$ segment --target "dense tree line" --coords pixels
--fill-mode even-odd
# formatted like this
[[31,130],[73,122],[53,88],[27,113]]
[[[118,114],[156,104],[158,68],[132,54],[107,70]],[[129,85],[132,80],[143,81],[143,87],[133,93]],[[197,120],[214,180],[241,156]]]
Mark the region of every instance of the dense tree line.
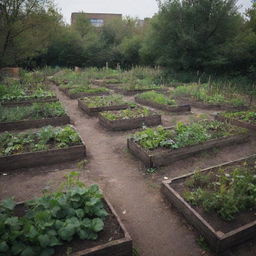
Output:
[[159,1],[159,11],[150,22],[143,26],[139,24],[138,20],[128,17],[119,22],[115,21],[107,23],[100,29],[91,26],[85,15],[81,15],[74,25],[66,25],[51,0],[0,0],[0,66],[20,65],[26,67],[33,67],[49,65],[56,66],[103,66],[108,62],[109,66],[115,66],[119,63],[123,67],[130,67],[134,65],[159,65],[175,72],[203,72],[207,73],[248,77],[253,81],[256,77],[256,3],[242,15],[239,11],[236,0],[173,0]]

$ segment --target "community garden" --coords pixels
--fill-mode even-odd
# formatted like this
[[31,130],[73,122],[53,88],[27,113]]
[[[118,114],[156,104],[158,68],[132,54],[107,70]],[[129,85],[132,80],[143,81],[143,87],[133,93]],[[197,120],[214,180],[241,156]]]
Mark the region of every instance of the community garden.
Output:
[[[186,239],[192,242],[193,253],[203,253],[210,255],[232,251],[234,246],[251,239],[255,236],[255,186],[256,182],[255,147],[256,108],[252,96],[238,90],[221,90],[219,85],[208,83],[193,83],[177,85],[163,79],[159,69],[137,67],[127,71],[121,70],[88,68],[76,71],[70,69],[44,70],[33,72],[23,72],[19,78],[5,77],[0,86],[0,182],[1,186],[0,221],[0,255],[19,255],[23,256],[104,255],[122,256],[145,255],[146,250],[141,244],[146,231],[145,223],[134,230],[133,222],[141,213],[139,206],[142,192],[149,198],[143,198],[145,205],[144,215],[139,217],[152,222],[153,228],[157,228],[159,221],[163,224],[170,218],[174,218],[177,226],[182,225],[182,217],[192,226],[182,227],[177,236],[189,235]],[[161,209],[155,224],[150,212],[152,192],[155,198],[154,204]],[[115,186],[108,187],[111,178],[116,178]],[[55,184],[45,192],[44,187],[51,182]],[[169,241],[170,237],[161,237],[165,241]],[[165,228],[171,228],[173,224],[169,223]],[[102,179],[98,169],[105,175]],[[18,197],[18,202],[13,200],[13,196]],[[122,190],[117,189],[122,183]],[[112,202],[118,210],[113,209]],[[187,252],[185,247],[183,253]]]

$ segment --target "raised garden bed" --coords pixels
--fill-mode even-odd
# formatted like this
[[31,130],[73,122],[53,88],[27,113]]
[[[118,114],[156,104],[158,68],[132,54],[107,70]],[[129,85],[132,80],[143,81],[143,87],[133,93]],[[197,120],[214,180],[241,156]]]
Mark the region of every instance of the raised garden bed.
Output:
[[220,121],[232,123],[230,124],[235,125],[241,127],[246,128],[250,130],[256,131],[256,112],[254,111],[244,111],[242,112],[238,112],[222,113],[218,113],[215,117],[215,119]]
[[[8,210],[3,211],[7,218],[13,216],[22,228],[24,219],[29,218],[27,226],[32,225],[34,232],[40,232],[38,236],[34,236],[32,240],[30,236],[24,237],[17,235],[16,238],[20,243],[16,247],[20,251],[19,255],[29,248],[38,256],[43,250],[45,255],[62,256],[66,255],[75,256],[132,256],[132,240],[113,207],[108,200],[103,197],[97,185],[93,185],[89,187],[74,185],[64,191],[56,193],[49,193],[39,198],[34,199],[27,204],[23,203],[15,204],[10,200],[2,201],[2,205],[8,205]],[[13,244],[10,231],[5,241],[0,241],[2,245],[1,249],[9,254],[10,248]],[[47,220],[40,224],[37,216],[45,215],[47,213]],[[55,201],[55,206],[54,211],[48,201]],[[47,221],[51,221],[57,225],[47,225]],[[66,208],[74,211],[67,212]],[[73,200],[80,203],[76,205]],[[3,228],[9,229],[5,224]],[[70,179],[72,179],[73,174],[70,174]],[[27,217],[26,213],[33,217]],[[66,225],[62,227],[62,223],[66,223]],[[6,220],[2,218],[1,223]],[[89,215],[85,209],[89,210]],[[60,241],[63,244],[59,245]]]
[[228,110],[243,110],[248,109],[247,103],[245,98],[241,95],[237,94],[232,94],[224,90],[225,89],[221,90],[209,84],[199,84],[193,83],[195,84],[189,84],[176,87],[172,92],[173,97],[182,102],[189,104],[193,107],[205,109]]
[[[222,129],[221,126],[223,123],[215,121],[208,121],[204,120],[202,125],[196,123],[186,126],[179,123],[176,128],[169,129],[165,129],[162,127],[155,129],[148,129],[144,131],[136,133],[127,139],[127,146],[130,152],[144,163],[146,167],[153,167],[164,166],[178,160],[183,159],[202,151],[217,147],[220,147],[233,144],[246,142],[250,138],[246,129],[240,128],[225,124],[225,128],[219,134],[218,129]],[[203,128],[207,126],[208,128]]]
[[140,128],[145,125],[146,126],[155,126],[161,124],[161,115],[158,114],[153,112],[148,109],[144,108],[136,108],[132,109],[128,109],[116,111],[108,111],[99,113],[98,118],[99,116],[99,123],[105,128],[109,130],[117,131],[135,129]]
[[[140,104],[152,107],[158,109],[163,110],[169,112],[189,112],[192,110],[191,109],[190,105],[177,105],[176,101],[174,100],[169,100],[168,98],[161,94],[154,92],[149,92],[145,93],[142,93],[135,97],[135,101]],[[164,102],[159,103],[156,99],[158,98]]]
[[221,110],[247,110],[248,108],[248,106],[234,106],[226,104],[212,104],[200,101],[197,100],[190,97],[177,97],[177,100],[181,102],[186,102],[184,103],[191,105],[192,107],[206,109],[212,110],[210,109]]
[[35,128],[39,128],[48,125],[58,126],[63,125],[70,123],[70,118],[65,114],[65,110],[59,102],[54,103],[35,103],[31,105],[27,106],[7,107],[1,107],[0,112],[2,115],[0,119],[0,132],[11,130],[19,130]]
[[89,115],[94,115],[104,111],[118,110],[125,109],[129,107],[129,104],[123,101],[119,96],[113,96],[115,95],[111,96],[98,96],[80,99],[78,99],[78,106]]
[[11,133],[7,132],[0,134],[1,143],[0,150],[0,167],[1,171],[45,165],[46,165],[68,161],[82,159],[86,156],[86,149],[79,135],[74,128],[67,126],[63,128],[55,128],[48,126],[36,131],[29,131],[22,133]]
[[40,102],[50,102],[57,101],[57,98],[55,94],[51,91],[50,91],[48,86],[42,83],[30,84],[31,83],[25,84],[27,83],[21,84],[22,83],[15,81],[17,82],[10,83],[12,82],[9,82],[5,85],[0,85],[1,94],[0,101],[0,105],[5,106],[29,105],[33,103]]
[[52,102],[58,101],[57,97],[55,96],[51,96],[49,97],[37,98],[25,100],[18,100],[8,101],[4,101],[0,103],[3,106],[14,106],[25,105],[29,105],[35,103]]
[[[240,190],[235,190],[238,195],[230,193],[232,189],[233,184],[238,184],[242,182],[245,186],[246,196],[254,198],[255,194],[250,194],[249,188],[255,187],[255,180],[252,184],[248,184],[244,179],[248,180],[248,176],[245,171],[250,168],[255,177],[255,166],[256,154],[249,157],[230,162],[185,175],[162,183],[162,192],[166,198],[185,218],[193,226],[203,235],[212,249],[217,252],[220,252],[237,245],[251,238],[255,237],[256,232],[255,205],[250,209],[238,209],[243,203],[243,196],[239,194],[244,192],[242,185]],[[207,212],[200,203],[192,203],[193,201],[200,193],[193,198],[190,193],[197,193],[200,185],[200,191],[204,190],[206,186],[216,186],[216,190],[212,187],[213,190],[207,193],[216,193],[216,195],[209,194],[208,199],[208,203],[215,203],[216,198],[221,198],[218,212],[210,207],[217,207],[214,205],[206,206],[209,208]],[[220,187],[224,180],[226,184],[223,192],[220,196],[217,196],[220,190]],[[222,218],[227,214],[233,216],[228,221]],[[230,198],[235,201],[228,205]],[[239,210],[238,212],[234,212],[234,209]],[[210,195],[214,197],[209,200]],[[223,180],[218,182],[219,178]],[[251,176],[251,180],[255,179]]]

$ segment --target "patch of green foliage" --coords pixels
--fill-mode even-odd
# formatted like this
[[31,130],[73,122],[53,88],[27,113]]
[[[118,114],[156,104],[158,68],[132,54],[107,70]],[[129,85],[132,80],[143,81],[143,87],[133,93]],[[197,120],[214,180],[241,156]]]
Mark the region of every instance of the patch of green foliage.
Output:
[[59,84],[65,84],[67,83],[71,85],[74,84],[86,86],[88,83],[88,81],[85,73],[83,72],[75,72],[71,70],[67,69],[66,69],[59,72],[53,76],[52,80]]
[[182,148],[187,146],[199,144],[210,140],[233,135],[247,132],[246,129],[236,127],[229,124],[216,121],[205,120],[201,120],[187,125],[179,121],[174,129],[165,129],[164,127],[160,126],[156,128],[148,128],[143,131],[138,132],[131,136],[131,138],[145,149],[152,150],[159,148],[166,148],[175,149]]
[[172,99],[160,93],[159,93],[152,91],[148,91],[150,92],[145,92],[138,95],[136,96],[139,98],[151,101],[159,104],[168,105],[173,105],[171,106],[177,105],[177,104],[175,100],[176,99]]
[[238,112],[232,112],[220,113],[220,115],[224,116],[226,118],[233,119],[241,121],[243,121],[251,123],[256,124],[256,111],[242,111]]
[[86,97],[81,100],[87,105],[87,106],[91,108],[96,107],[103,107],[119,105],[123,105],[128,104],[123,100],[121,95],[108,95],[106,96],[100,96]]
[[70,126],[60,127],[56,127],[48,126],[40,129],[36,131],[30,131],[19,133],[15,133],[5,132],[0,135],[0,155],[4,156],[22,153],[39,151],[51,149],[65,148],[70,146],[82,144],[81,140],[78,133]]
[[153,174],[157,172],[157,169],[155,168],[148,168],[147,170],[146,168],[146,173],[149,174]]
[[7,199],[0,202],[0,254],[7,256],[15,255],[20,256],[47,256],[54,255],[56,246],[64,244],[71,241],[77,237],[83,240],[97,240],[99,232],[103,230],[104,226],[104,219],[108,214],[104,208],[102,197],[103,197],[97,185],[87,187],[82,183],[76,180],[76,174],[74,172],[67,176],[67,182],[61,186],[65,188],[54,193],[45,193],[43,196],[30,201],[26,205],[27,210],[24,216],[20,217],[16,216],[14,211],[16,204],[12,199]]
[[130,119],[137,118],[146,117],[152,115],[152,111],[149,110],[149,109],[141,107],[136,107],[134,108],[130,108],[122,110],[114,111],[106,111],[101,113],[101,115],[107,119],[112,120]]
[[223,94],[220,90],[216,90],[209,85],[207,84],[190,84],[188,85],[178,86],[173,92],[173,96],[179,97],[180,96],[191,97],[199,101],[201,101],[210,104],[225,104],[235,106],[237,107],[246,105],[246,104],[245,100],[241,97],[236,97],[239,95],[229,94]]
[[41,87],[42,86],[34,86],[34,87],[23,85],[18,84],[14,84],[12,85],[7,86],[3,85],[0,85],[0,102],[17,101],[27,100],[34,99],[41,99],[56,96],[53,92]]
[[201,207],[208,212],[216,212],[223,220],[228,221],[234,220],[239,213],[243,211],[250,211],[255,208],[256,194],[256,177],[255,173],[256,169],[256,163],[255,161],[249,164],[245,162],[237,166],[222,168],[216,171],[205,173],[201,172],[197,172],[189,178],[187,180],[185,184],[186,190],[183,194],[185,199],[193,205]]
[[24,120],[35,120],[39,119],[55,117],[59,117],[65,115],[65,111],[63,107],[60,102],[54,102],[50,103],[34,103],[30,105],[26,106],[22,106],[10,107],[0,106],[0,122],[8,122]]
[[21,73],[21,81],[23,84],[27,84],[40,83],[44,82],[45,78],[44,74],[41,72],[40,71],[28,72],[24,70],[22,70]]

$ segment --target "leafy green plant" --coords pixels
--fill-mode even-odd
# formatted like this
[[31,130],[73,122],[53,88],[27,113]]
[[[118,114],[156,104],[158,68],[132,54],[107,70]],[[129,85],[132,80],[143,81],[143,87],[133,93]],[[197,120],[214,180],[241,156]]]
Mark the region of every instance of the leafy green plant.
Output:
[[179,121],[174,129],[165,129],[164,127],[160,126],[156,128],[148,128],[142,131],[136,133],[131,136],[131,138],[145,149],[152,150],[159,148],[167,148],[176,149],[205,142],[206,141],[223,137],[230,136],[236,134],[245,133],[248,131],[245,129],[236,127],[229,124],[216,121],[205,120],[201,120],[187,125]]
[[231,112],[221,113],[219,114],[227,118],[233,119],[241,121],[250,122],[248,123],[256,124],[256,111],[254,111],[250,110],[250,111]]
[[4,83],[0,85],[0,102],[13,101],[25,100],[34,99],[39,99],[49,97],[56,95],[50,90],[49,86],[43,83],[32,83],[34,84],[26,83],[22,83],[18,81],[12,81],[6,79],[2,82]]
[[44,118],[59,117],[65,115],[65,111],[60,102],[53,102],[51,103],[33,103],[32,105],[11,107],[0,106],[0,111],[1,115],[0,118],[0,122],[9,122],[13,121],[28,120],[26,119],[32,120]]
[[171,98],[167,97],[164,95],[163,94],[152,91],[148,92],[145,92],[138,95],[137,96],[138,98],[148,100],[159,104],[168,105],[177,105],[176,100]]
[[157,169],[155,168],[148,168],[146,171],[147,174],[153,174],[157,172]]
[[232,167],[222,168],[216,171],[205,173],[199,172],[192,176],[186,181],[185,186],[186,190],[183,194],[185,199],[193,205],[202,207],[206,211],[216,212],[223,220],[230,221],[235,219],[236,215],[243,211],[251,211],[251,209],[255,209],[256,191],[256,176],[255,174],[256,168],[254,160],[250,165],[246,162],[240,164]]
[[15,255],[24,256],[35,256],[39,255],[48,256],[55,254],[55,247],[73,239],[78,236],[81,240],[96,240],[100,231],[104,229],[104,218],[108,215],[105,209],[102,200],[102,195],[97,185],[87,187],[82,183],[75,179],[76,173],[71,173],[67,178],[65,189],[52,193],[47,193],[40,197],[30,201],[27,204],[27,210],[25,215],[21,217],[15,216],[14,207],[15,209],[15,202],[9,198],[0,203],[0,254],[7,256]]
[[56,127],[47,126],[40,129],[36,131],[31,131],[20,133],[13,133],[7,132],[0,134],[0,155],[6,156],[7,155],[11,155],[26,152],[30,152],[37,151],[46,150],[54,148],[63,148],[75,145],[78,145],[82,143],[78,133],[70,126],[60,127],[56,128]]
[[201,247],[199,248],[201,248],[205,251],[209,251],[210,250],[209,246],[204,237],[200,236],[196,239],[197,244]]

